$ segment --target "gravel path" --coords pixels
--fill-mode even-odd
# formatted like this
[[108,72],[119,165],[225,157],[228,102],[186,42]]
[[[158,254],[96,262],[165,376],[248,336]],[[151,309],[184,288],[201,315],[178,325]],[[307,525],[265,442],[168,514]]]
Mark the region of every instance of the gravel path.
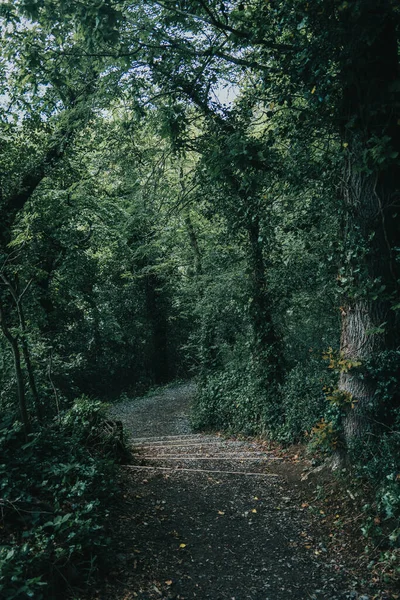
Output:
[[359,597],[345,580],[342,567],[327,555],[323,540],[319,538],[319,514],[313,514],[304,500],[304,483],[300,482],[301,465],[284,460],[278,451],[259,443],[191,433],[188,416],[195,389],[194,385],[181,385],[169,388],[151,397],[119,403],[112,408],[112,416],[122,420],[134,453],[133,463],[122,467],[123,503],[113,525],[118,547],[114,560],[112,576],[94,596],[98,599],[148,600],[157,599],[192,600],[341,600]]
[[156,436],[186,434],[191,432],[189,420],[190,403],[194,396],[196,390],[195,385],[190,383],[166,388],[159,394],[133,400],[127,400],[112,406],[110,410],[110,415],[122,421],[125,432],[129,438],[148,436]]

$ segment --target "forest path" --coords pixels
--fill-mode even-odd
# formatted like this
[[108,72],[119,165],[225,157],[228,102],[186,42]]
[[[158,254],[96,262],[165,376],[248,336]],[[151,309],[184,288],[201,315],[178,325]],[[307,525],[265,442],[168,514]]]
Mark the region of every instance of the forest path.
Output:
[[133,463],[122,467],[123,504],[113,522],[115,538],[118,542],[113,571],[104,589],[96,591],[95,597],[101,599],[146,600],[161,599],[192,600],[331,600],[358,597],[345,592],[343,580],[336,565],[327,558],[323,541],[318,539],[318,521],[322,515],[311,513],[305,505],[300,478],[301,465],[283,459],[278,452],[259,442],[225,439],[216,435],[192,434],[189,425],[189,412],[195,389],[194,385],[181,385],[165,389],[155,396],[119,403],[112,408],[111,415],[122,420],[130,438],[135,457]]

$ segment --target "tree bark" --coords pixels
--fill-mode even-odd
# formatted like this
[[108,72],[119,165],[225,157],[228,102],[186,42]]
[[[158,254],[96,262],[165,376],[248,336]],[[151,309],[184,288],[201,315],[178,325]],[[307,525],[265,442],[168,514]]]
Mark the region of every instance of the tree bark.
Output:
[[22,304],[23,297],[30,286],[32,279],[27,285],[24,290],[20,294],[19,283],[17,276],[15,281],[15,285],[12,284],[8,277],[1,275],[1,277],[7,286],[15,304],[17,311],[22,338],[21,340],[23,356],[27,371],[29,384],[32,394],[35,408],[38,420],[41,421],[43,417],[42,405],[38,393],[35,378],[34,371],[30,357],[30,352],[28,343],[26,338],[27,334],[27,330],[25,317]]
[[24,430],[25,437],[26,439],[31,430],[29,417],[26,404],[23,374],[21,364],[21,359],[18,341],[18,339],[12,335],[5,321],[3,306],[0,303],[0,326],[5,337],[9,343],[13,354],[15,374],[16,378],[18,403],[19,405],[20,415]]
[[203,275],[202,259],[200,250],[196,234],[189,213],[185,214],[185,223],[188,234],[189,239],[191,248],[192,248],[194,260],[194,269],[197,277]]
[[[393,86],[400,76],[396,33],[390,7],[385,0],[374,4],[373,12],[367,2],[359,19],[365,22],[362,41],[353,50],[353,59],[342,72],[344,90],[342,111],[343,119],[342,137],[346,156],[342,190],[343,203],[346,213],[346,221],[343,236],[347,259],[344,264],[343,273],[339,278],[345,290],[342,308],[341,352],[343,357],[352,361],[368,362],[380,353],[397,347],[395,313],[389,308],[399,295],[394,249],[400,242],[400,218],[399,214],[400,168],[390,157],[400,150],[400,128],[398,124],[400,104],[399,92],[393,91]],[[343,424],[346,452],[355,439],[363,436],[369,426],[368,412],[377,401],[375,380],[368,372],[353,368],[340,374],[338,389],[351,395],[354,408],[346,407]],[[373,143],[384,148],[390,148],[389,159],[381,161],[373,153]],[[344,24],[350,40],[354,23],[351,17]]]
[[262,244],[260,240],[260,223],[258,215],[254,215],[248,226],[249,249],[248,258],[251,274],[251,301],[250,315],[252,320],[254,335],[254,354],[255,363],[260,365],[262,375],[271,382],[280,383],[283,377],[283,355],[281,345],[277,336],[271,313],[271,300],[268,292]]
[[156,384],[161,384],[167,382],[169,373],[168,364],[168,353],[167,324],[165,310],[163,303],[162,295],[159,290],[161,283],[155,274],[149,274],[146,278],[145,283],[146,305],[148,318],[151,325],[151,346],[150,359],[151,363],[149,366],[154,378]]
[[25,319],[22,307],[23,306],[19,305],[19,317],[22,334],[22,348],[24,360],[26,366],[29,384],[32,394],[37,417],[40,422],[43,418],[43,412],[42,405],[37,389],[34,371],[30,356],[30,351],[28,343],[26,339],[27,332]]
[[[359,361],[362,365],[364,360],[369,360],[378,352],[384,350],[385,346],[382,334],[376,335],[368,333],[371,329],[375,328],[377,323],[380,319],[377,314],[376,306],[369,302],[357,301],[347,305],[342,311],[341,353],[344,358],[353,361]],[[360,373],[356,367],[340,374],[338,389],[350,395],[353,402],[346,404],[345,415],[343,422],[344,437],[347,449],[354,439],[363,436],[369,427],[367,414],[374,401],[376,385],[372,378],[365,373]]]

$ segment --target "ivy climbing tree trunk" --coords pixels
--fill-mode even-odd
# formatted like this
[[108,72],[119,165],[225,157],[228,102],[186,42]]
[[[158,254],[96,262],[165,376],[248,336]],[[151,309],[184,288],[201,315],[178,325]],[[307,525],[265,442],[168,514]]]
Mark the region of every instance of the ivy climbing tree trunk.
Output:
[[[342,192],[343,202],[346,213],[346,224],[344,235],[347,259],[339,278],[344,290],[344,301],[342,307],[341,355],[349,362],[362,362],[361,368],[351,368],[340,374],[339,390],[349,395],[343,424],[346,449],[350,447],[354,439],[363,436],[368,428],[368,412],[379,399],[376,395],[376,384],[368,369],[368,363],[381,353],[396,348],[396,333],[395,312],[389,309],[398,296],[398,283],[394,253],[400,242],[400,215],[399,211],[400,171],[398,160],[400,149],[400,76],[396,34],[389,3],[383,0],[371,7],[369,3],[358,3],[361,15],[357,13],[357,26],[363,27],[361,41],[351,48],[352,60],[342,72],[344,83],[342,140],[346,156]],[[347,15],[343,19],[344,31],[350,40],[355,16]]]
[[[397,291],[396,281],[392,274],[389,250],[386,245],[387,234],[383,226],[374,218],[377,213],[381,217],[380,199],[372,189],[372,182],[368,182],[368,178],[362,178],[366,180],[359,187],[361,194],[350,218],[354,236],[350,236],[354,243],[363,245],[365,256],[358,264],[347,264],[344,270],[346,282],[350,280],[350,285],[354,286],[354,295],[347,295],[342,307],[341,354],[348,361],[357,363],[361,361],[361,369],[351,368],[340,374],[339,390],[349,394],[353,402],[347,403],[346,416],[344,420],[344,433],[347,447],[351,444],[352,438],[363,436],[368,426],[366,416],[369,409],[379,399],[375,398],[376,384],[373,378],[364,367],[383,352],[394,348],[394,333],[396,329],[395,315],[391,308],[391,304]],[[359,292],[368,283],[369,288],[363,296]],[[360,233],[363,229],[364,234],[360,240]]]

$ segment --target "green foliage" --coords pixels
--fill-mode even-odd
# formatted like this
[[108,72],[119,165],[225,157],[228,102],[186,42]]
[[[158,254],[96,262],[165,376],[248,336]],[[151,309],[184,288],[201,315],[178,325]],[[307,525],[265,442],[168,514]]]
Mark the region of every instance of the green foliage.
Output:
[[[351,444],[347,446],[347,458],[353,485],[363,484],[371,501],[365,505],[361,529],[366,538],[368,552],[380,547],[382,553],[378,561],[375,556],[370,566],[380,576],[384,573],[385,582],[398,581],[400,576],[399,556],[400,536],[400,478],[399,467],[400,445],[400,412],[398,400],[399,351],[386,351],[378,354],[363,362],[361,376],[372,383],[376,391],[363,414],[366,423],[361,435],[353,437]],[[346,392],[330,384],[325,390],[326,397],[321,420],[313,426],[310,432],[309,447],[310,451],[319,456],[330,455],[337,451],[344,452],[343,420],[348,411],[357,410],[357,400]],[[329,367],[331,371],[347,372],[349,365],[339,354],[329,351]],[[351,368],[360,366],[352,363]]]
[[329,381],[329,376],[322,367],[321,361],[312,359],[304,364],[299,364],[289,371],[285,379],[282,391],[282,408],[284,416],[284,422],[280,428],[276,431],[276,435],[279,440],[290,443],[296,441],[304,440],[314,426],[325,413],[326,405],[325,398],[322,389],[325,382]]
[[[377,504],[390,522],[398,516],[399,351],[398,286],[399,211],[395,201],[400,181],[398,44],[400,25],[397,3],[380,0],[338,2],[295,0],[211,2],[74,2],[70,0],[3,2],[0,8],[0,304],[4,337],[0,342],[0,403],[9,418],[16,414],[15,378],[30,421],[40,419],[53,424],[26,440],[18,428],[2,428],[8,491],[11,503],[33,502],[44,476],[50,489],[51,520],[7,506],[7,518],[29,520],[20,540],[1,554],[10,597],[46,595],[36,574],[45,570],[50,581],[66,566],[84,563],[90,553],[79,532],[96,537],[94,524],[78,499],[96,493],[104,457],[118,455],[118,438],[101,433],[102,406],[84,396],[67,412],[73,398],[85,394],[111,398],[191,373],[199,374],[199,391],[193,413],[194,426],[255,434],[266,433],[290,444],[312,431],[310,446],[319,454],[345,450],[358,472],[377,489]],[[369,385],[370,397],[358,399],[342,389],[344,379],[354,377]],[[361,439],[350,440],[344,423],[354,409],[362,411]],[[369,330],[348,326],[353,315],[365,315]],[[12,337],[22,355],[20,369],[13,369]],[[232,85],[234,100],[226,104],[220,90]],[[78,546],[71,550],[67,530],[76,531]],[[323,370],[320,358],[327,347],[328,374]],[[67,458],[67,437],[77,446]],[[363,351],[362,360],[348,348]],[[350,344],[345,340],[350,331],[355,332]],[[61,420],[52,423],[61,406]]]
[[328,368],[333,370],[336,374],[343,373],[348,373],[349,371],[362,365],[361,361],[349,358],[344,356],[343,352],[336,352],[330,347],[323,355],[324,360],[329,361]]
[[352,449],[352,456],[359,476],[368,480],[376,492],[376,503],[377,509],[383,516],[386,526],[378,533],[385,538],[385,543],[394,548],[399,546],[400,540],[400,478],[399,467],[400,445],[400,409],[398,401],[398,375],[400,363],[400,351],[386,351],[372,358],[366,365],[368,376],[374,380],[376,387],[374,401],[370,408],[368,416],[370,424],[370,430],[363,440],[356,440]]
[[27,443],[23,442],[21,428],[18,423],[2,422],[0,441],[2,462],[0,466],[1,480],[2,536],[2,548],[0,556],[0,591],[2,596],[12,599],[60,597],[60,585],[63,589],[65,580],[74,585],[87,582],[103,558],[107,542],[104,527],[110,504],[115,488],[113,463],[97,452],[87,449],[86,442],[101,415],[99,403],[81,398],[74,407],[63,416],[63,426],[55,424],[30,435]]
[[335,427],[332,421],[326,421],[324,417],[319,422],[315,424],[310,433],[310,440],[308,446],[309,450],[316,455],[330,455],[337,449],[338,445],[339,432]]
[[193,408],[192,424],[195,429],[218,430],[249,435],[257,435],[270,433],[271,429],[277,426],[279,419],[279,402],[277,402],[279,391],[270,390],[266,392],[261,383],[255,376],[254,369],[239,363],[232,363],[223,371],[217,371],[200,382],[200,389],[196,397]]
[[82,396],[74,401],[73,406],[61,417],[61,425],[66,435],[70,435],[77,443],[85,447],[90,451],[94,451],[104,457],[119,461],[123,461],[130,455],[124,443],[122,423],[113,421],[106,418],[106,411],[107,405],[98,400],[94,400],[86,396]]
[[382,572],[389,573],[387,580],[400,580],[400,558],[399,554],[400,540],[400,479],[399,468],[400,436],[399,431],[400,417],[399,413],[394,430],[387,429],[386,433],[375,436],[372,432],[362,440],[355,441],[352,448],[352,459],[355,469],[355,473],[360,480],[367,483],[373,492],[372,502],[364,506],[365,515],[363,520],[362,531],[366,537],[368,546],[371,551],[374,546],[381,548],[381,555],[376,568]]
[[74,400],[72,407],[62,416],[62,424],[65,432],[73,436],[78,442],[83,443],[90,439],[93,431],[97,429],[100,423],[105,417],[105,404],[98,400],[94,400],[84,395],[79,398]]

